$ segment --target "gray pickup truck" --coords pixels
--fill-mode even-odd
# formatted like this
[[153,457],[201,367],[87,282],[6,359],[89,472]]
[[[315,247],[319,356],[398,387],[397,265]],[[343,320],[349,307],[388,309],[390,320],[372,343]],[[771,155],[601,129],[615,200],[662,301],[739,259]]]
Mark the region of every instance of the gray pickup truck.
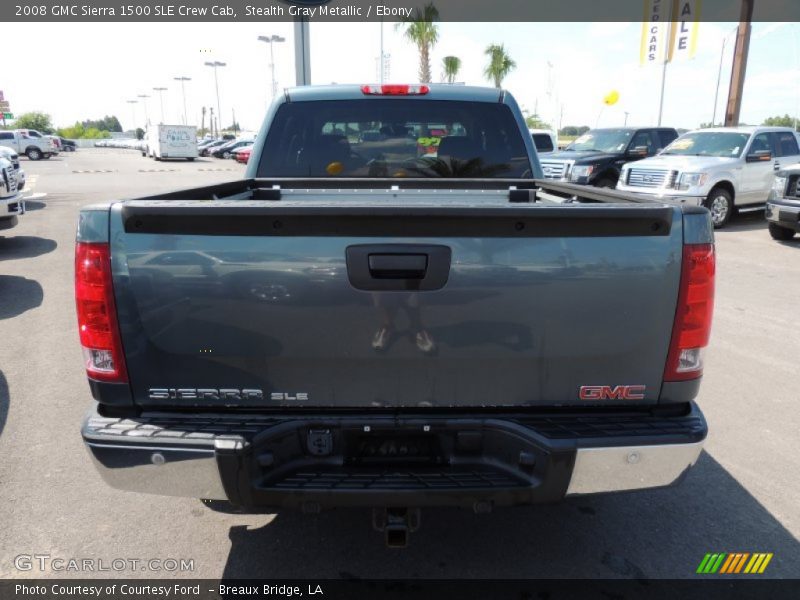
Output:
[[[463,86],[316,86],[288,90],[270,109],[252,154],[246,180],[84,208],[80,214],[76,252],[76,293],[81,341],[93,402],[81,433],[104,480],[119,489],[226,501],[248,510],[300,509],[308,513],[339,506],[373,507],[374,525],[399,547],[418,524],[420,507],[449,506],[488,512],[494,507],[556,501],[567,496],[666,486],[677,482],[697,460],[708,428],[696,403],[713,309],[714,251],[712,225],[706,208],[668,205],[629,194],[543,180],[535,149],[517,104],[507,92]],[[581,196],[582,202],[565,202],[549,192]]]

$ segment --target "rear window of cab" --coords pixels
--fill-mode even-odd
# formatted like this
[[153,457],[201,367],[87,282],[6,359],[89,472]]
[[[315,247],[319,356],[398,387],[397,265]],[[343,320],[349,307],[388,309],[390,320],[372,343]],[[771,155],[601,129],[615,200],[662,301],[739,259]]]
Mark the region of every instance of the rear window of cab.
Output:
[[522,134],[509,107],[501,103],[385,98],[348,100],[289,102],[280,106],[268,131],[258,170],[258,177],[326,177],[385,178],[398,177],[519,178],[531,177],[531,168]]

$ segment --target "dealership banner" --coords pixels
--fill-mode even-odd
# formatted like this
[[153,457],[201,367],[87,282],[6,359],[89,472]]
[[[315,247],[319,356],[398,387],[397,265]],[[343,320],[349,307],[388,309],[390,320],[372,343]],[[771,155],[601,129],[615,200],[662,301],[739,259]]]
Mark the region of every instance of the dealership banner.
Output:
[[644,13],[640,46],[640,65],[646,65],[690,59],[695,55],[701,16],[701,0],[644,0]]
[[642,34],[640,48],[640,61],[641,65],[661,64],[668,59],[668,51],[669,35],[672,0],[644,0],[644,16],[642,24]]
[[669,47],[669,61],[675,61],[686,60],[694,57],[697,45],[702,0],[675,0]]

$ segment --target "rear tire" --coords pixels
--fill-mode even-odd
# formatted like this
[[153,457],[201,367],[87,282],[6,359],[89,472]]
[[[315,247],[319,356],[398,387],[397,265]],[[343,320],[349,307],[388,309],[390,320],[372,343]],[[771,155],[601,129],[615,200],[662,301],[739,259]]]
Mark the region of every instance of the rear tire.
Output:
[[789,241],[794,237],[796,232],[793,230],[788,228],[782,227],[773,223],[768,223],[768,229],[771,236],[774,240],[783,241]]
[[713,188],[703,204],[711,213],[712,222],[714,229],[721,229],[727,225],[732,215],[734,208],[731,194],[725,188]]
[[30,148],[26,150],[26,155],[30,161],[39,161],[42,157],[42,153],[39,149],[35,148]]

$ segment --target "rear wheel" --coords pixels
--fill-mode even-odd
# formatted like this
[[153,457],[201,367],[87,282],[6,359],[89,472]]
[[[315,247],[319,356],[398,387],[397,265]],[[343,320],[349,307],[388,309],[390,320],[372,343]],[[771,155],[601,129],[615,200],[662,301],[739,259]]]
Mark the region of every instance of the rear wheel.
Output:
[[35,148],[30,148],[26,150],[26,155],[30,161],[39,161],[42,157],[42,153],[39,149]]
[[769,223],[768,227],[771,237],[776,240],[781,241],[786,241],[791,240],[794,236],[796,232],[794,230],[782,227],[773,223]]
[[729,221],[733,211],[732,194],[723,188],[714,188],[711,192],[703,204],[710,212],[713,225],[715,229],[723,228]]

